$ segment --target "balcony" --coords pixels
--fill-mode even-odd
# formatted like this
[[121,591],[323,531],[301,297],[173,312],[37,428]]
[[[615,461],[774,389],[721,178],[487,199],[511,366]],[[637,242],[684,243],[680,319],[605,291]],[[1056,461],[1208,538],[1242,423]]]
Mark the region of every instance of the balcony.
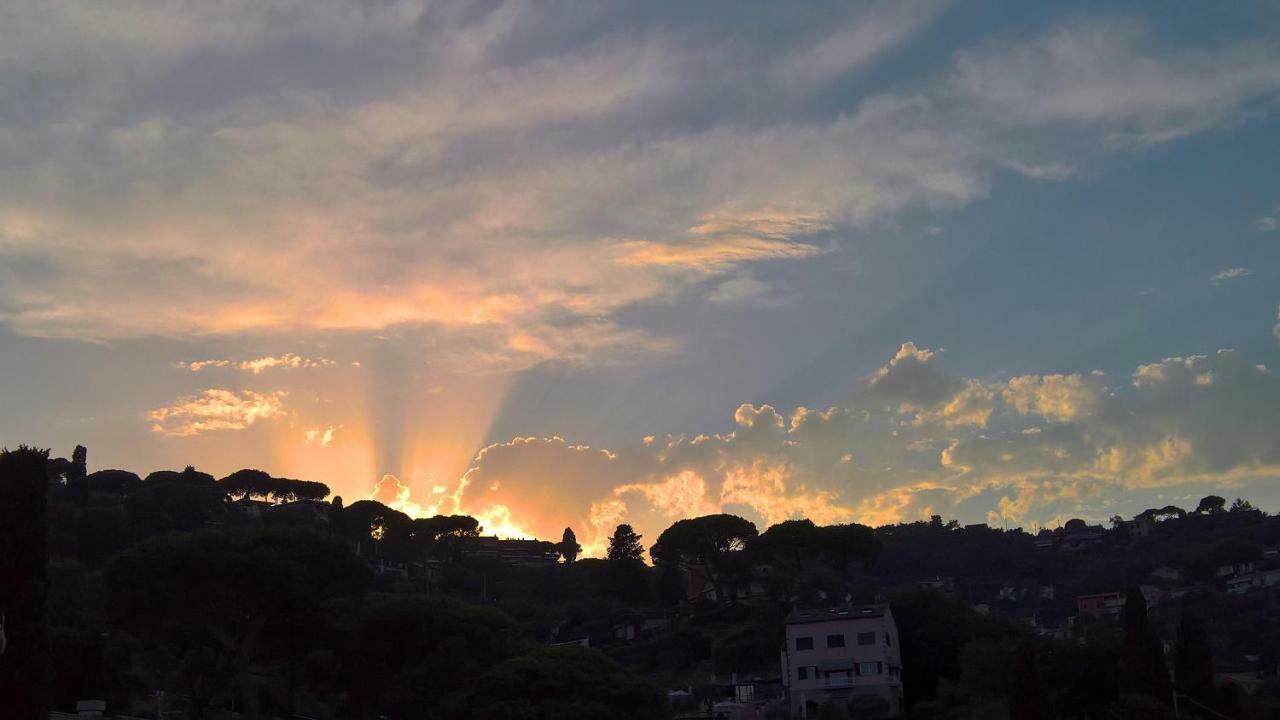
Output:
[[849,677],[838,676],[836,677],[828,677],[824,679],[823,687],[832,689],[839,688],[848,688],[853,687],[853,678]]

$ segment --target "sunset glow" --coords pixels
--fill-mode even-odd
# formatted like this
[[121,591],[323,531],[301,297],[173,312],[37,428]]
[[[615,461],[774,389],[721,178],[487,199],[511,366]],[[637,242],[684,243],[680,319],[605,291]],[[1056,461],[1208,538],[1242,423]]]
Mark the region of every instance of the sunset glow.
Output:
[[372,498],[415,517],[469,513],[492,535],[557,540],[568,526],[592,555],[621,522],[632,524],[647,544],[676,519],[729,511],[764,527],[792,518],[883,524],[931,517],[1028,526],[1074,517],[1095,521],[1222,491],[1280,505],[1280,176],[1280,48],[1275,11],[1205,10],[1208,25],[1141,9],[1023,8],[1026,17],[969,19],[960,3],[859,3],[827,7],[547,8],[521,3],[116,3],[109,14],[78,0],[15,4],[0,67],[0,251],[0,445],[88,446],[90,468],[148,471],[192,465],[219,478],[246,467],[324,483],[347,503]]

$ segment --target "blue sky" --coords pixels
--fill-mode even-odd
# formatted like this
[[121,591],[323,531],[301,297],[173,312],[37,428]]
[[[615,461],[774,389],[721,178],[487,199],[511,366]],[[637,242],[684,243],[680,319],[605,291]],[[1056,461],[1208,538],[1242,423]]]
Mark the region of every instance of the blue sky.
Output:
[[12,5],[5,24],[18,29],[0,59],[0,396],[0,443],[90,447],[90,465],[147,471],[191,462],[218,475],[246,466],[325,481],[346,497],[376,496],[412,512],[470,512],[505,533],[553,534],[572,523],[591,546],[624,517],[651,533],[682,515],[728,509],[765,524],[805,513],[825,522],[910,520],[933,513],[1030,526],[1077,515],[1099,519],[1213,491],[1278,505],[1280,383],[1280,347],[1275,276],[1280,269],[1280,12],[1272,3],[1211,3],[1160,9],[1139,4],[871,3],[578,4],[369,2],[123,3],[111,7],[56,0]]

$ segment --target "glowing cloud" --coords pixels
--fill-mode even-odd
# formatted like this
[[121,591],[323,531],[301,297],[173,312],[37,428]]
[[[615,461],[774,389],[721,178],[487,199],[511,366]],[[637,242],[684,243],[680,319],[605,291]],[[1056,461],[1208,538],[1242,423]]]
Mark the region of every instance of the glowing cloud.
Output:
[[244,430],[259,421],[279,416],[285,413],[283,399],[286,393],[280,392],[263,393],[252,391],[235,391],[224,389],[208,389],[198,394],[180,398],[171,405],[155,409],[148,414],[154,432],[167,435],[186,436],[221,430]]

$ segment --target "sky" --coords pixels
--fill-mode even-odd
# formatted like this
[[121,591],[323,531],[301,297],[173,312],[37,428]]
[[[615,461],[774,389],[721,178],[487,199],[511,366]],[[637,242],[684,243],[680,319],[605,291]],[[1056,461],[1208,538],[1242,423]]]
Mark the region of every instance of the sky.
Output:
[[790,518],[882,524],[932,516],[1034,529],[1077,517],[1099,521],[1214,493],[1280,511],[1280,5],[1246,0],[1154,7],[1145,3],[428,2],[403,0],[120,0],[9,0],[0,16],[0,445],[88,446],[90,468],[147,472],[192,464],[219,477],[244,467],[326,483],[347,501],[373,497],[412,514],[473,513],[493,533],[556,539],[567,525],[594,554],[619,522],[633,523],[649,543],[674,519],[715,512],[739,513],[763,527]]

